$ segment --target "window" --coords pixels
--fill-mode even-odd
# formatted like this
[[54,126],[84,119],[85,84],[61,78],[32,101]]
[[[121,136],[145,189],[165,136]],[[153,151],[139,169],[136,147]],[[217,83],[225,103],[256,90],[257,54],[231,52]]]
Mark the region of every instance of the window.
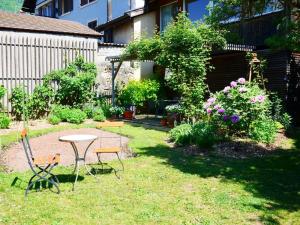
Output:
[[38,14],[39,16],[52,17],[54,16],[53,4],[51,1],[50,3],[42,6],[38,9]]
[[60,0],[58,1],[58,5],[59,15],[60,15],[70,12],[73,10],[73,0]]
[[88,27],[94,30],[96,29],[97,25],[97,20],[93,20],[95,21],[92,21],[88,23]]
[[81,6],[83,6],[93,2],[97,0],[81,0],[80,3]]
[[209,13],[208,9],[207,11],[207,6],[211,4],[211,1],[209,0],[187,0],[186,3],[186,7],[188,14],[189,18],[193,21],[198,21],[203,19],[205,15],[208,15]]
[[177,2],[164,6],[161,7],[161,11],[160,26],[160,30],[163,31],[164,31],[168,24],[174,20],[178,13],[178,9]]

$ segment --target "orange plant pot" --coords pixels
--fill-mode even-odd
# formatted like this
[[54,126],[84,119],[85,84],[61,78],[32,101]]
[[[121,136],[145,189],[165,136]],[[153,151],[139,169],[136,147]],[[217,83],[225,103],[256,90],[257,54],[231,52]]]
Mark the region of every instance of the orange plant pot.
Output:
[[135,112],[131,111],[125,111],[123,114],[124,119],[131,120],[133,119],[133,113]]

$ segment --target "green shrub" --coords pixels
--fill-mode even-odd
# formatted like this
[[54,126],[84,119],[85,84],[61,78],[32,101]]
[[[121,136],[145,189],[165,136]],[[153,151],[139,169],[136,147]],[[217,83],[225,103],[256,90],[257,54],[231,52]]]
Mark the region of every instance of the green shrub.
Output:
[[0,113],[0,129],[5,129],[9,128],[10,123],[11,121],[9,117],[5,114],[4,113]]
[[35,87],[33,94],[30,96],[28,104],[29,104],[29,106],[30,118],[37,119],[38,119],[46,115],[48,112],[49,111],[51,102],[54,95],[54,91],[50,87],[46,86],[42,85],[44,86],[39,86]]
[[117,106],[113,106],[109,108],[109,111],[111,115],[115,115],[118,116],[123,114],[124,112],[124,108],[122,107]]
[[13,89],[12,92],[10,99],[12,108],[12,114],[15,118],[17,120],[22,120],[24,114],[25,119],[29,117],[29,97],[27,93],[23,90],[23,87],[17,87]]
[[286,130],[289,128],[290,128],[292,120],[291,116],[287,113],[286,113],[284,108],[283,106],[282,99],[275,93],[271,93],[270,97],[271,103],[271,108],[272,116],[273,120],[278,122],[282,124],[285,130]]
[[88,106],[84,106],[83,109],[83,110],[86,114],[88,119],[89,119],[93,118],[94,106],[92,105],[86,105]]
[[250,126],[249,133],[249,137],[254,140],[268,144],[273,143],[275,140],[276,135],[277,131],[277,127],[275,122],[271,119],[267,118],[263,119],[261,119],[253,121]]
[[221,126],[227,127],[227,131],[232,135],[233,134],[244,135],[248,133],[249,127],[252,121],[270,116],[270,102],[268,96],[264,90],[260,88],[258,84],[255,82],[248,83],[244,78],[241,78],[236,81],[232,81],[229,86],[225,87],[224,90],[217,92],[210,97],[204,105],[204,109],[206,110],[208,116],[217,123]]
[[53,105],[51,110],[50,114],[57,117],[61,119],[61,121],[67,122],[67,118],[69,113],[70,108],[67,106],[57,105]]
[[94,64],[84,62],[83,57],[77,57],[74,62],[70,63],[66,69],[61,70],[52,72],[45,76],[45,84],[47,83],[49,86],[52,81],[55,81],[59,83],[59,88],[55,95],[55,102],[62,105],[68,105],[74,107],[83,108],[84,104],[91,101],[94,96],[93,87],[95,83],[97,72],[96,65]]
[[207,122],[198,122],[200,123],[196,123],[192,128],[192,142],[198,146],[201,147],[210,147],[219,141],[220,141],[224,138],[218,134],[218,131],[217,126],[214,125],[214,124]]
[[56,125],[60,123],[61,121],[61,119],[57,116],[53,115],[49,115],[48,120],[49,123],[53,125]]
[[157,95],[159,88],[159,84],[157,81],[153,80],[145,80],[141,81],[130,81],[120,92],[118,99],[121,103],[122,105],[126,107],[131,106],[142,106],[144,102],[149,101],[153,101],[157,100]]
[[82,110],[78,109],[66,109],[64,110],[63,111],[63,117],[65,117],[66,121],[70,123],[79,124],[83,122],[84,122],[87,117],[85,113]]
[[192,127],[190,124],[182,124],[178,126],[177,126],[171,130],[169,134],[170,140],[174,142],[179,145],[183,145],[190,144],[191,139]]
[[96,109],[93,113],[93,119],[94,121],[98,121],[102,122],[106,120],[106,118],[102,109],[100,108]]
[[7,90],[3,87],[5,86],[0,85],[0,98],[1,98],[5,95],[6,91]]

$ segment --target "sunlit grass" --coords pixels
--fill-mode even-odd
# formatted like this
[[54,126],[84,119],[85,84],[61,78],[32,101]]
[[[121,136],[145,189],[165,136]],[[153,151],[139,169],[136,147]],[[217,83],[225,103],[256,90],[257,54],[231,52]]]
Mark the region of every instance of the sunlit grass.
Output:
[[[261,159],[251,159],[241,160],[221,158],[213,154],[202,156],[184,156],[181,151],[169,147],[166,143],[167,133],[151,129],[126,125],[122,130],[122,134],[131,137],[130,146],[139,156],[125,160],[125,173],[120,172],[121,180],[117,179],[113,174],[98,175],[99,181],[87,175],[81,169],[81,178],[74,192],[72,190],[72,178],[68,177],[73,168],[57,168],[54,172],[60,176],[62,193],[58,196],[45,188],[40,192],[31,192],[26,200],[24,196],[24,189],[31,174],[31,172],[6,174],[0,172],[0,224],[280,224],[298,224],[300,217],[300,167],[300,159],[298,151],[291,150]],[[14,186],[10,186],[16,177],[18,178]],[[118,162],[114,161],[111,165],[118,167]],[[117,133],[116,129],[109,129]],[[298,140],[294,140],[294,147]]]

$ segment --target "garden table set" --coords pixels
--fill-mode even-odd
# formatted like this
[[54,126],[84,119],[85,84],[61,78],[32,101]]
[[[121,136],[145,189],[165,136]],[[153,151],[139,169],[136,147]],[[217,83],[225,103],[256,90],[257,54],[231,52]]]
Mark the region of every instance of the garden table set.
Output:
[[[81,135],[73,135],[63,136],[59,138],[59,141],[63,142],[67,142],[70,143],[74,151],[75,155],[75,165],[73,173],[73,175],[76,171],[76,177],[73,185],[73,189],[74,191],[75,187],[78,177],[80,168],[79,162],[83,162],[86,169],[89,174],[91,174],[90,170],[87,169],[86,164],[86,156],[88,151],[90,147],[98,138],[97,136],[93,135],[85,135],[79,134]],[[83,158],[82,156],[81,158],[78,149],[76,145],[77,142],[89,142],[89,143],[84,152]]]
[[[74,167],[73,174],[76,174],[72,190],[74,191],[78,179],[80,168],[80,163],[83,163],[86,170],[92,176],[96,177],[87,166],[87,154],[90,148],[94,142],[98,139],[100,139],[100,147],[95,149],[93,152],[97,155],[98,162],[102,167],[102,171],[104,163],[103,164],[99,156],[104,153],[115,153],[122,166],[122,171],[124,171],[124,166],[119,155],[122,150],[122,136],[115,136],[105,137],[87,134],[77,134],[73,135],[68,135],[59,137],[60,142],[70,143],[74,152],[75,156],[75,162]],[[32,152],[30,145],[28,136],[26,130],[24,129],[21,134],[23,146],[26,156],[28,162],[31,169],[34,174],[30,179],[27,187],[25,192],[25,196],[27,196],[28,192],[36,184],[43,181],[47,182],[52,185],[57,189],[57,193],[60,193],[59,185],[59,181],[57,177],[51,172],[53,168],[57,166],[60,162],[60,153],[53,156],[39,157],[35,157]],[[103,122],[98,124],[98,128],[111,127],[121,127],[125,124],[122,122]],[[118,143],[118,146],[111,147],[103,146],[102,140],[107,139],[107,138],[120,140],[115,142]],[[84,151],[83,155],[80,155],[77,145],[82,142],[86,142],[87,146]],[[117,170],[110,166],[114,170],[117,177],[120,178],[117,174]]]

